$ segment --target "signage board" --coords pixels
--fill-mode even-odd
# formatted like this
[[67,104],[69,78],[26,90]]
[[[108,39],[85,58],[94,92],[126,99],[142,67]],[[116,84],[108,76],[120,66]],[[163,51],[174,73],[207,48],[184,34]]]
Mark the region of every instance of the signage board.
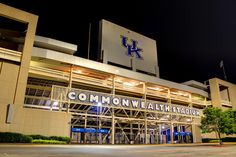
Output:
[[157,50],[156,41],[152,39],[135,32],[105,20],[101,20],[100,25],[100,31],[101,53],[101,58],[105,64],[112,64],[118,66],[125,67],[132,70],[139,72],[155,75],[155,76],[159,77],[159,71],[157,57]]

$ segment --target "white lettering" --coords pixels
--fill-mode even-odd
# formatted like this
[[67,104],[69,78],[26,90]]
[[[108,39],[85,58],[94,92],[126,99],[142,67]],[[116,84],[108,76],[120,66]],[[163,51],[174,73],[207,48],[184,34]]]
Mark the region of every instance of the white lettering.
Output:
[[174,105],[172,108],[172,112],[177,112],[176,107]]
[[117,106],[118,105],[120,104],[120,99],[115,97],[115,98],[112,99],[112,103]]
[[189,109],[186,109],[185,113],[186,111],[186,114],[190,115],[189,114]]
[[90,95],[90,102],[95,103],[93,102],[98,103],[99,101],[99,96],[97,95]]
[[160,105],[160,110],[163,111],[164,111],[164,105],[160,104],[159,107]]
[[148,110],[154,110],[153,105],[154,104],[150,103],[148,105]]
[[141,107],[142,109],[146,109],[145,102],[143,100],[141,103]]
[[169,105],[165,105],[165,112],[169,112],[170,110],[170,106]]
[[122,99],[122,106],[129,107],[129,100],[127,99]]
[[138,108],[139,102],[138,100],[131,100],[131,101],[133,108]]
[[78,95],[78,99],[81,101],[85,101],[87,99],[87,95],[83,93],[81,93]]
[[159,105],[160,104],[155,104],[155,109],[159,111],[160,110]]
[[74,92],[69,92],[68,94],[68,98],[71,100],[75,100],[76,98],[76,93]]
[[110,97],[107,97],[103,96],[101,97],[102,101],[101,99],[102,104],[110,104]]
[[178,113],[180,113],[181,109],[180,111],[180,107],[176,107]]

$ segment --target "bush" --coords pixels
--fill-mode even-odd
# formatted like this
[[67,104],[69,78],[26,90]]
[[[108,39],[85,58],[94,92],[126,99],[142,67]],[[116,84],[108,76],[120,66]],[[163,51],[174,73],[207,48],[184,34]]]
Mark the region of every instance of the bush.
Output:
[[[202,142],[205,143],[212,143],[219,142],[219,139],[207,138],[202,139]],[[226,137],[221,139],[223,143],[224,142],[236,142],[236,137]]]
[[212,140],[209,140],[209,143],[219,143],[220,140],[216,139]]
[[49,140],[50,140],[50,138],[46,136],[40,135],[28,135],[34,139],[32,140],[36,139]]
[[2,142],[3,144],[3,142],[18,143],[31,143],[33,139],[32,138],[32,137],[18,133],[4,132],[1,133],[0,131],[0,142]]
[[236,142],[236,137],[225,137],[227,138],[223,138],[222,141],[225,142]]
[[33,143],[40,144],[66,144],[66,142],[64,141],[50,140],[34,139],[33,142]]
[[67,143],[67,144],[71,142],[71,138],[67,137],[57,136],[50,136],[49,138],[50,140],[63,141]]

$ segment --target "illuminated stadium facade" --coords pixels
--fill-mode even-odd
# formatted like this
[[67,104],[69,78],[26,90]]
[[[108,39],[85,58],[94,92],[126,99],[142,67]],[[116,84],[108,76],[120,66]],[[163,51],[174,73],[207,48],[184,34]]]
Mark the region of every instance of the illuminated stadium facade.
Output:
[[[133,33],[132,41],[128,36],[120,36],[118,40],[122,41],[118,50],[122,49],[126,50],[125,56],[114,56],[109,50],[116,47],[110,43],[106,44],[102,39],[101,47],[102,51],[101,55],[103,63],[82,58],[72,55],[78,49],[75,45],[52,39],[38,36],[34,36],[37,23],[37,16],[25,12],[2,4],[0,4],[0,13],[2,17],[18,21],[26,24],[27,32],[22,34],[17,31],[2,29],[0,51],[0,84],[1,88],[0,101],[1,108],[0,127],[0,132],[18,132],[26,134],[37,134],[55,136],[67,136],[72,138],[73,142],[78,143],[98,143],[121,144],[130,143],[143,144],[184,143],[201,142],[201,133],[199,127],[203,108],[211,105],[220,107],[224,109],[231,108],[235,108],[235,97],[236,85],[215,78],[210,80],[205,84],[194,81],[189,81],[181,84],[161,79],[159,75],[156,52],[151,54],[151,57],[145,55],[145,46],[141,46],[141,37]],[[112,24],[107,21],[102,22],[107,31]],[[110,32],[101,31],[101,35],[106,39]],[[147,47],[150,48],[149,43],[155,46],[155,42],[149,41]],[[144,63],[146,58],[150,64]],[[140,40],[133,40],[134,36]],[[155,50],[154,46],[150,51]]]

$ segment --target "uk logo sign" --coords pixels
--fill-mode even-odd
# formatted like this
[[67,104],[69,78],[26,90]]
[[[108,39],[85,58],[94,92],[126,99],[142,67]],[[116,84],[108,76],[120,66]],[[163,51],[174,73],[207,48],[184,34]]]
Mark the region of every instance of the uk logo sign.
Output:
[[143,57],[141,55],[142,50],[143,51],[142,49],[138,47],[138,41],[131,39],[130,38],[131,44],[128,43],[128,37],[122,36],[121,35],[122,42],[122,46],[126,48],[127,50],[127,55],[131,57],[135,57],[133,56],[135,55],[137,59],[141,59],[142,61]]

